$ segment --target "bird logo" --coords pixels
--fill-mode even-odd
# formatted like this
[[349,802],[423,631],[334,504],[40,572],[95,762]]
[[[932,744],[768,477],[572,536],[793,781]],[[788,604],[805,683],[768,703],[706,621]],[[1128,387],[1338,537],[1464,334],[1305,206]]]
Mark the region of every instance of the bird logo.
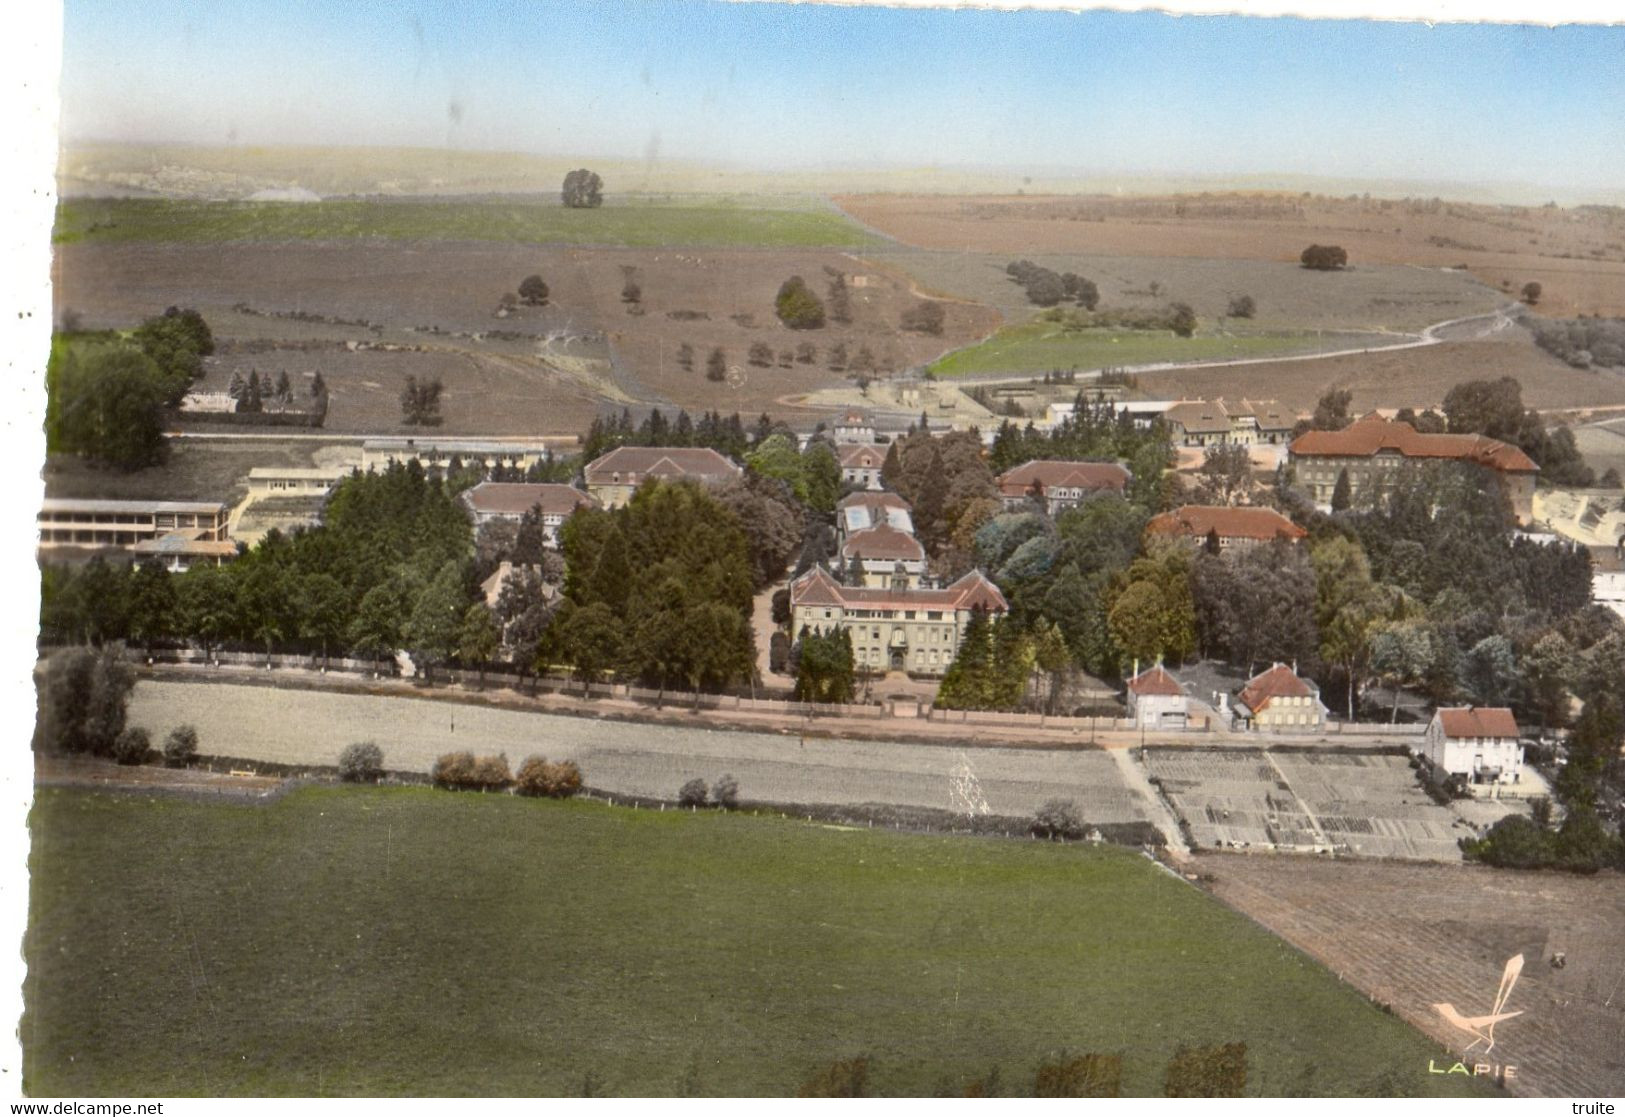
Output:
[[1489,1014],[1477,1016],[1463,1016],[1451,1003],[1437,1003],[1432,1006],[1446,1022],[1476,1037],[1467,1048],[1468,1052],[1480,1042],[1486,1044],[1484,1050],[1486,1054],[1495,1047],[1494,1028],[1499,1022],[1521,1015],[1523,1011],[1503,1012],[1504,1008],[1524,965],[1524,955],[1518,954],[1508,960],[1504,968],[1499,989]]

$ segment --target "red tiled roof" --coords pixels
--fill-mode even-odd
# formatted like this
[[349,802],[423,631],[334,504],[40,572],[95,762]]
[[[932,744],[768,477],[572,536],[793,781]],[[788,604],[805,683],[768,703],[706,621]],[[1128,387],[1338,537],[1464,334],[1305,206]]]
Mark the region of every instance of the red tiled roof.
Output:
[[1185,693],[1176,678],[1159,664],[1133,677],[1127,684],[1129,690],[1136,695],[1157,695],[1180,696]]
[[614,475],[619,472],[622,484],[650,477],[666,479],[692,478],[697,480],[720,481],[738,476],[743,470],[720,453],[708,448],[639,447],[623,446],[607,453],[585,467],[585,480],[590,485],[615,484]]
[[1019,497],[1028,492],[1036,481],[1043,489],[1064,488],[1123,491],[1131,476],[1123,466],[1113,462],[1089,462],[1038,460],[1025,463],[1006,472],[997,479],[1000,489],[1005,496]]
[[1148,522],[1146,530],[1154,534],[1192,536],[1203,538],[1215,530],[1220,538],[1238,538],[1268,541],[1280,537],[1293,541],[1306,537],[1306,531],[1278,512],[1268,508],[1189,505],[1154,517]]
[[1249,710],[1255,713],[1266,707],[1272,699],[1283,697],[1310,697],[1318,694],[1317,688],[1299,676],[1288,666],[1279,663],[1249,680],[1238,695],[1238,701]]
[[1339,431],[1308,431],[1290,443],[1290,453],[1295,456],[1369,457],[1381,452],[1394,452],[1408,458],[1429,458],[1458,460],[1505,472],[1537,472],[1538,466],[1517,447],[1482,435],[1418,433],[1409,423],[1383,419],[1372,414]]
[[923,547],[913,536],[886,524],[879,525],[853,532],[846,539],[841,549],[843,559],[852,559],[923,561],[925,557]]
[[1514,716],[1509,708],[1464,707],[1439,709],[1437,715],[1445,736],[1449,738],[1485,737],[1518,738],[1518,730]]
[[871,608],[965,610],[981,607],[991,612],[1002,613],[1008,611],[1008,605],[997,587],[978,571],[972,571],[943,589],[885,589],[842,586],[822,567],[815,567],[791,584],[791,605],[819,605],[846,608]]
[[884,465],[886,455],[871,445],[859,443],[841,444],[838,455],[840,464],[843,468],[879,468]]
[[539,506],[544,515],[569,515],[576,507],[597,504],[591,496],[569,485],[553,483],[530,483],[484,482],[467,491],[464,498],[476,512],[488,515],[505,515],[520,516]]

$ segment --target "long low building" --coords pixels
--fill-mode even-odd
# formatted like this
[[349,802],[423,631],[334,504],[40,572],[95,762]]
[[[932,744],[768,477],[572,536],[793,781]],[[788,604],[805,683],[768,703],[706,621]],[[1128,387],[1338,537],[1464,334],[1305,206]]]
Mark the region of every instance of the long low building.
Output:
[[223,503],[49,498],[43,502],[37,518],[40,552],[61,554],[84,553],[117,548],[130,551],[140,558],[158,559],[174,572],[202,563],[219,564],[236,556],[236,545],[227,538],[228,509]]
[[1104,493],[1122,494],[1132,479],[1130,471],[1117,462],[1087,461],[1033,460],[1008,470],[997,479],[1001,499],[1007,509],[1017,509],[1029,500],[1038,500],[1051,516],[1076,506],[1089,497]]
[[821,567],[814,567],[791,584],[791,608],[795,635],[806,629],[824,633],[841,627],[850,633],[857,669],[875,673],[894,670],[937,677],[945,673],[954,658],[974,611],[979,608],[995,616],[1008,612],[1008,605],[997,587],[978,571],[970,572],[945,588],[900,590],[843,586]]
[[1148,535],[1186,539],[1200,544],[1216,535],[1220,549],[1245,548],[1280,540],[1294,544],[1307,536],[1308,532],[1288,518],[1270,508],[1189,505],[1152,517],[1145,530]]
[[250,500],[256,500],[292,496],[325,496],[352,471],[343,467],[321,468],[298,468],[254,467],[249,470],[248,489]]
[[362,445],[362,468],[368,470],[383,469],[393,462],[417,461],[426,468],[446,468],[454,461],[487,467],[503,466],[525,468],[549,459],[551,451],[543,441],[515,442],[445,438],[392,437],[365,440]]

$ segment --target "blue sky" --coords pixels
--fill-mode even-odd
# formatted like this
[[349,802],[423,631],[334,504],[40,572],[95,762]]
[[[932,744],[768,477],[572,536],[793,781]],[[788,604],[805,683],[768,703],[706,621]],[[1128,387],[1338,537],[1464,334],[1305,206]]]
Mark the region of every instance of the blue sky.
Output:
[[1103,13],[959,11],[755,3],[466,1],[454,4],[228,0],[66,0],[62,84],[64,137],[225,143],[414,145],[588,156],[728,162],[766,169],[887,165],[985,167],[1037,173],[1280,174],[1542,184],[1575,189],[1617,189],[1625,180],[1625,27],[1454,25]]

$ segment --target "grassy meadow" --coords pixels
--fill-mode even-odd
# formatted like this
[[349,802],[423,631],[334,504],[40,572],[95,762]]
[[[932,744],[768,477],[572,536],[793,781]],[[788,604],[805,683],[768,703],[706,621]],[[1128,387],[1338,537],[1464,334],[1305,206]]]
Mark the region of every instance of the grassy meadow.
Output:
[[409,241],[452,240],[618,246],[829,247],[860,248],[882,242],[838,213],[791,199],[761,200],[718,196],[682,199],[623,200],[592,209],[567,209],[556,199],[348,199],[301,202],[208,201],[140,198],[85,198],[65,200],[59,205],[54,240],[59,243],[399,240]]
[[1103,328],[1068,330],[1049,322],[1032,320],[1003,327],[982,343],[948,353],[928,367],[933,375],[949,378],[984,375],[1039,373],[1052,370],[1091,369],[1159,363],[1279,357],[1319,351],[1369,346],[1374,348],[1393,344],[1396,338],[1370,334],[1244,333],[1202,331],[1183,339],[1170,331]]
[[645,811],[412,789],[306,788],[264,807],[42,789],[33,808],[23,1087],[41,1095],[787,1094],[836,1058],[868,1057],[872,1093],[958,1092],[995,1069],[1005,1092],[1029,1093],[1037,1064],[1062,1053],[1121,1053],[1124,1094],[1160,1094],[1164,1065],[1181,1044],[1247,1043],[1249,1093],[1381,1093],[1484,1088],[1426,1074],[1433,1045],[1279,940],[1137,855],[1123,850],[849,830],[754,816]]

